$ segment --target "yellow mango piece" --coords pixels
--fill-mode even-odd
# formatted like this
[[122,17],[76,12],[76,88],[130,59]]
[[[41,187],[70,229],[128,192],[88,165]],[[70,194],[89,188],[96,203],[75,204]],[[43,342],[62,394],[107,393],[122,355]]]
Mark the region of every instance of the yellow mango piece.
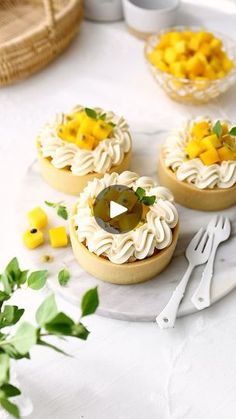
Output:
[[185,53],[187,50],[187,44],[185,40],[181,40],[177,42],[176,42],[174,46],[175,51],[179,54],[185,54]]
[[200,156],[199,156],[202,162],[206,165],[211,165],[219,162],[220,160],[219,154],[215,148],[211,148],[210,150],[205,151],[205,152],[200,154]]
[[217,75],[213,68],[212,69],[211,65],[208,64],[205,68],[203,75],[208,79],[211,80],[213,80],[217,78]]
[[210,65],[212,69],[216,72],[220,71],[222,67],[222,65],[219,59],[215,56],[210,60]]
[[170,37],[170,45],[174,46],[180,41],[182,41],[182,33],[177,31],[174,31],[169,33]]
[[66,230],[64,226],[59,226],[61,227],[57,227],[49,229],[49,233],[50,243],[53,248],[64,247],[68,245],[68,238]]
[[58,128],[58,136],[62,139],[68,141],[68,138],[70,134],[69,135],[69,130],[67,126],[65,125],[60,125]]
[[81,124],[78,131],[78,134],[85,134],[92,135],[93,131],[94,128],[97,122],[95,119],[91,118],[86,115]]
[[93,208],[94,210],[94,216],[99,218],[106,222],[110,220],[110,206],[108,202],[106,200],[102,199],[102,200],[96,202],[96,203]]
[[145,220],[147,215],[150,210],[150,207],[146,205],[143,204],[142,207],[142,220]]
[[228,123],[224,121],[224,122],[221,123],[222,131],[222,136],[228,134],[229,130],[229,128]]
[[201,142],[206,148],[206,149],[210,150],[212,148],[217,148],[221,147],[222,144],[220,140],[215,133],[211,135],[206,137],[201,140]]
[[79,134],[79,132],[76,138],[76,142],[75,143],[79,148],[87,150],[92,150],[96,145],[96,141],[94,137],[94,136],[87,134]]
[[210,134],[210,126],[208,121],[199,121],[201,122],[196,122],[193,126],[191,131],[191,135],[198,140],[200,140],[204,137]]
[[169,46],[170,44],[170,33],[164,33],[166,34],[162,34],[160,38],[160,40],[158,44],[158,48],[165,48]]
[[186,148],[186,152],[188,155],[190,159],[194,159],[200,155],[205,149],[204,147],[203,149],[201,143],[194,140],[193,140],[189,142]]
[[101,120],[98,120],[94,126],[92,134],[98,141],[101,141],[109,137],[110,134],[112,133],[113,129],[112,125]]
[[220,148],[219,147],[218,152],[220,159],[221,163],[223,161],[232,161],[236,160],[236,158],[235,154],[229,147],[225,146],[224,146]]
[[80,111],[82,112],[77,112],[75,115],[76,120],[77,120],[79,125],[81,125],[81,124],[83,121],[87,116],[86,112],[84,111]]
[[199,49],[201,40],[200,39],[197,35],[197,33],[195,34],[193,33],[191,38],[188,44],[188,48],[192,51],[198,51]]
[[39,230],[35,228],[34,228],[30,230],[26,230],[23,234],[23,241],[26,247],[30,249],[34,249],[38,247],[43,244],[44,240],[43,233]]
[[199,76],[203,74],[204,74],[205,66],[205,65],[199,57],[195,56],[194,56],[190,58],[189,59],[186,64],[186,68],[189,73],[195,76]]
[[125,190],[121,192],[117,200],[115,201],[119,204],[127,208],[130,212],[138,201],[138,197],[136,195],[135,196],[131,190]]
[[215,50],[220,50],[222,46],[222,42],[221,40],[217,38],[213,38],[210,43],[211,48]]
[[160,61],[155,64],[158,69],[164,72],[170,72],[169,66],[164,62],[162,61]]
[[228,73],[234,66],[233,62],[229,58],[225,57],[222,62],[223,70]]
[[31,227],[37,229],[41,229],[47,226],[48,222],[48,218],[46,212],[42,209],[43,208],[37,207],[29,211],[27,215],[29,223]]
[[199,52],[203,54],[204,56],[208,57],[210,56],[212,51],[211,47],[208,43],[204,43],[200,46],[199,51]]
[[179,61],[176,61],[170,65],[170,70],[173,75],[177,77],[185,77],[186,74],[185,69],[184,63]]
[[176,61],[177,57],[177,53],[174,48],[170,47],[169,47],[165,49],[164,54],[164,59],[167,64],[170,64]]

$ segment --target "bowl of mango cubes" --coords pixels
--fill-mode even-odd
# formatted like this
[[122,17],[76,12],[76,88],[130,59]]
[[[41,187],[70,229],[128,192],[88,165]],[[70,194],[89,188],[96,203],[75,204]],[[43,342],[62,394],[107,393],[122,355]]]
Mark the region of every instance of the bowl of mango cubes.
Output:
[[145,54],[146,60],[155,79],[158,83],[171,98],[179,102],[193,104],[198,104],[205,103],[217,97],[228,89],[236,80],[236,45],[234,41],[224,35],[209,32],[202,29],[196,28],[175,27],[164,30],[148,39],[145,46]]

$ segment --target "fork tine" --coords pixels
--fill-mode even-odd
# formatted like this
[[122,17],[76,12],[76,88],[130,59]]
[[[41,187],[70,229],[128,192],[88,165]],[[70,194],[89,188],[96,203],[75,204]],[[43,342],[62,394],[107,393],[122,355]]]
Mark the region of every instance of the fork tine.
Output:
[[209,242],[209,235],[207,231],[206,231],[202,237],[202,238],[198,245],[196,249],[201,252],[203,252],[204,248],[207,246],[207,242]]
[[190,249],[191,249],[195,250],[199,243],[201,239],[204,229],[202,228],[200,228],[200,229],[193,238],[190,243],[188,247]]
[[208,239],[206,245],[204,249],[204,253],[206,254],[207,260],[209,256],[212,249],[213,242],[214,238],[214,235],[212,234],[210,235],[208,235]]
[[218,221],[217,226],[218,227],[222,229],[224,224],[225,218],[222,216],[221,215]]
[[218,220],[218,215],[217,215],[213,217],[210,221],[207,227],[207,229],[211,229],[215,227],[216,227]]
[[225,217],[225,219],[223,229],[227,231],[229,235],[231,232],[231,225],[230,221],[228,217]]

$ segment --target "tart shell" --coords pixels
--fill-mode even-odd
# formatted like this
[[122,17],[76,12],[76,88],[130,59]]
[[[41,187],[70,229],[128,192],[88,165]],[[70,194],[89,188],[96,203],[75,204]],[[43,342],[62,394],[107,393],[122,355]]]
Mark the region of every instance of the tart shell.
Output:
[[[73,174],[70,170],[66,169],[58,169],[52,165],[49,159],[43,157],[38,146],[38,158],[41,170],[42,175],[44,179],[50,186],[59,191],[67,194],[74,195],[78,196],[80,194],[87,184],[87,183],[95,178],[102,178],[104,175],[104,173],[97,173],[93,172],[86,175],[81,176]],[[107,173],[114,173],[112,172],[120,173],[128,169],[130,164],[131,154],[131,150],[123,156],[124,158],[120,164],[112,167]]]
[[[100,257],[89,251],[85,245],[78,240],[72,217],[69,219],[69,227],[71,243],[75,258],[83,269],[95,277],[109,283],[124,285],[129,285],[144,282],[154,277],[164,270],[170,262],[176,246],[179,234],[179,223],[173,230],[173,239],[170,246],[160,251],[156,254],[146,259],[128,263],[120,264],[115,264],[107,259]],[[72,213],[75,214],[75,208]]]
[[210,189],[205,189],[201,190],[193,185],[177,180],[175,173],[165,165],[164,158],[164,154],[162,150],[160,157],[158,165],[158,175],[160,184],[170,189],[174,196],[175,201],[183,206],[193,209],[197,210],[208,211],[217,211],[225,209],[230,207],[236,205],[236,185],[230,188],[224,189],[220,188]]

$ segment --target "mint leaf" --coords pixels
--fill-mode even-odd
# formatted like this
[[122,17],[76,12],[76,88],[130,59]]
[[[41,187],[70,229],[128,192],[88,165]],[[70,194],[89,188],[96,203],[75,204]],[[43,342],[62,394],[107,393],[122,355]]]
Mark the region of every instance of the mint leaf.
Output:
[[8,355],[4,353],[0,353],[0,385],[2,385],[7,382],[8,382],[9,378],[9,372],[10,362],[9,357]]
[[18,408],[17,405],[16,405],[8,400],[7,398],[1,398],[0,400],[0,404],[2,407],[4,409],[11,415],[15,418],[18,419],[20,419],[20,413]]
[[11,277],[12,281],[18,280],[17,279],[20,275],[21,274],[21,270],[20,270],[18,261],[16,257],[14,257],[8,264],[5,270],[5,273]]
[[58,204],[56,203],[51,202],[47,201],[44,201],[44,203],[48,206],[53,208],[57,207]]
[[28,286],[33,289],[36,290],[38,290],[44,287],[47,279],[48,273],[48,271],[47,270],[43,270],[41,271],[36,271],[31,273],[28,278]]
[[95,312],[99,304],[99,301],[97,287],[92,289],[86,292],[82,299],[81,305],[82,317],[92,314]]
[[77,324],[75,324],[72,328],[72,332],[73,336],[79,338],[83,340],[86,340],[90,332],[88,330],[81,322]]
[[33,345],[36,344],[37,338],[37,331],[35,327],[29,323],[25,322],[20,325],[16,332],[16,333],[9,341],[19,353],[19,354],[24,355],[28,353]]
[[116,128],[116,124],[112,122],[108,122],[109,125],[114,128],[115,126]]
[[221,137],[223,130],[221,124],[222,123],[218,120],[215,124],[213,128],[213,131],[217,136],[219,138]]
[[68,218],[68,214],[67,209],[64,205],[59,205],[58,209],[57,210],[57,215],[64,219],[65,220],[69,219]]
[[36,313],[36,319],[37,323],[41,326],[43,326],[55,317],[58,312],[57,305],[56,306],[55,296],[52,294],[44,300],[42,304],[39,307]]
[[145,190],[143,188],[139,187],[138,187],[135,193],[137,197],[138,197],[141,202],[142,200],[145,195]]
[[104,114],[99,115],[99,119],[105,121],[106,119],[106,113],[102,113]]
[[95,110],[94,109],[86,108],[85,107],[85,111],[87,115],[88,116],[93,119],[97,119],[97,114]]
[[45,324],[45,329],[49,332],[55,334],[71,336],[72,334],[72,326],[74,325],[74,321],[72,319],[62,312],[60,312],[49,322]]
[[58,281],[61,286],[63,286],[67,285],[67,284],[70,279],[70,272],[66,269],[65,268],[61,270],[58,274]]
[[9,294],[5,293],[7,292],[1,291],[0,292],[0,302],[2,302],[8,300],[10,298]]
[[143,196],[142,203],[145,205],[150,206],[154,204],[156,199],[156,196],[145,196],[144,198]]
[[230,135],[235,136],[236,136],[236,127],[232,127],[229,132]]
[[24,309],[20,309],[16,306],[10,305],[5,305],[3,310],[0,314],[0,329],[6,327],[11,326],[15,324],[19,321],[22,316],[24,312]]
[[4,391],[3,392],[6,398],[15,397],[21,394],[21,391],[16,387],[11,384],[5,383],[7,384],[3,384],[0,388],[0,391]]

